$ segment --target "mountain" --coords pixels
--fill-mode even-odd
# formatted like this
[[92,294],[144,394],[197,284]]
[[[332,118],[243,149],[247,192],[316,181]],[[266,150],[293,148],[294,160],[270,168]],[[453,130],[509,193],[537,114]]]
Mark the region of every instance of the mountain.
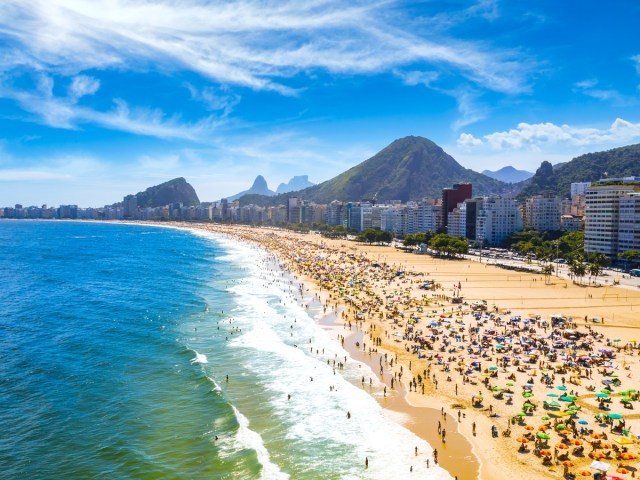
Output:
[[607,177],[611,178],[640,175],[640,144],[635,144],[606,151],[584,154],[564,163],[553,166],[548,162],[544,162],[518,196],[524,197],[539,194],[545,191],[555,191],[561,196],[567,197],[570,193],[570,184],[574,182],[592,182]]
[[254,181],[253,185],[249,189],[228,197],[226,198],[229,202],[233,201],[243,196],[247,195],[251,195],[274,196],[276,193],[269,189],[266,181],[262,175],[258,175]]
[[287,183],[281,183],[276,190],[276,194],[282,194],[290,192],[295,191],[301,190],[316,185],[308,180],[308,175],[302,175],[300,176],[295,176]]
[[517,183],[526,180],[534,175],[534,173],[522,170],[518,170],[511,166],[506,166],[496,171],[484,170],[482,174],[501,181],[507,183]]
[[460,182],[472,182],[474,195],[504,192],[512,188],[504,183],[463,167],[433,142],[423,137],[410,136],[396,140],[371,158],[353,167],[332,179],[298,192],[303,198],[320,203],[326,203],[336,200],[346,201],[368,199],[380,201],[393,200],[400,200],[404,202],[411,200],[419,200],[425,197],[440,198],[444,188]]
[[173,203],[181,203],[185,205],[196,205],[200,203],[199,199],[193,187],[183,178],[180,177],[161,184],[147,188],[144,192],[140,192],[136,194],[138,206],[142,208],[164,206]]

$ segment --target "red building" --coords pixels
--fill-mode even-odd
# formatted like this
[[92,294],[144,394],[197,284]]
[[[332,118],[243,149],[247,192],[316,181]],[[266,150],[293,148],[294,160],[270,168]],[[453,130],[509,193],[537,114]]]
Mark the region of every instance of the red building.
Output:
[[442,228],[443,232],[447,233],[448,215],[457,205],[467,199],[472,198],[472,183],[461,183],[459,184],[454,184],[452,188],[445,188],[442,192]]

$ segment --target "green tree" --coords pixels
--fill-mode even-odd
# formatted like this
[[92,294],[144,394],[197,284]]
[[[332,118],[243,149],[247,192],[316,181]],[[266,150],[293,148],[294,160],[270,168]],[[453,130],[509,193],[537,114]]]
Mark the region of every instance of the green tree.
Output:
[[543,266],[541,270],[545,278],[545,284],[549,284],[550,283],[550,279],[551,277],[555,271],[555,267],[551,264],[546,264],[548,265]]

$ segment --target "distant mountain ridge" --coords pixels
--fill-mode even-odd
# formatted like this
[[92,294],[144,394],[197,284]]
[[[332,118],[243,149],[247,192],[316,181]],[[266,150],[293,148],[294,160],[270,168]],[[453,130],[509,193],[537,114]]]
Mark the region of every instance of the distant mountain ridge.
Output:
[[511,166],[506,166],[496,171],[486,170],[481,172],[482,174],[501,181],[507,183],[516,183],[524,181],[533,176],[535,173],[523,170],[519,170]]
[[228,197],[226,197],[229,202],[231,202],[246,195],[260,195],[269,197],[276,195],[276,192],[269,189],[266,181],[262,175],[258,175],[255,179],[252,185],[249,189]]
[[553,166],[548,162],[543,162],[541,166],[520,192],[519,197],[523,198],[549,191],[555,192],[561,196],[569,196],[571,182],[593,182],[606,177],[610,178],[640,175],[640,144],[635,144],[605,151],[590,153],[575,157],[571,161]]
[[149,187],[144,191],[136,194],[138,208],[152,208],[164,206],[174,203],[181,203],[184,205],[199,205],[200,201],[194,189],[183,177],[179,177],[155,186]]
[[308,180],[308,175],[293,176],[288,183],[280,183],[276,191],[276,194],[282,194],[290,192],[300,190],[316,185]]

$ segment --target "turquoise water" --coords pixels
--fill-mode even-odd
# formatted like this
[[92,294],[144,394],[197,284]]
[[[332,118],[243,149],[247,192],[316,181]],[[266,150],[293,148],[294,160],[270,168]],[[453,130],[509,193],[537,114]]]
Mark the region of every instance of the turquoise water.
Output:
[[[431,451],[428,445],[397,424],[359,384],[362,375],[372,376],[367,368],[348,359],[346,370],[337,372],[326,362],[347,355],[336,341],[337,331],[318,326],[318,313],[302,307],[298,286],[279,270],[274,259],[261,250],[234,241],[181,230],[146,226],[52,222],[0,221],[0,478],[56,479],[61,478],[164,479],[174,478],[273,479],[402,478],[412,464],[412,478],[447,478],[446,472],[422,465]],[[425,458],[414,458],[413,446],[418,445]],[[371,393],[380,394],[376,381]],[[365,456],[371,467],[363,469]]]

